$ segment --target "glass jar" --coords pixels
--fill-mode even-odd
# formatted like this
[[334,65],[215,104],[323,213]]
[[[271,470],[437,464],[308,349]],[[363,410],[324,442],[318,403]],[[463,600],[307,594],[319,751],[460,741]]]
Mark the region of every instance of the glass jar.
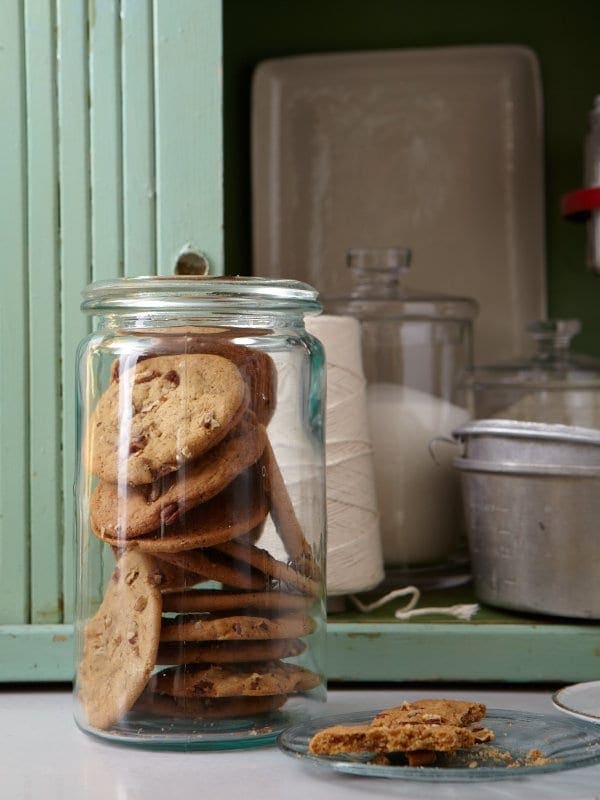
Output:
[[348,296],[325,298],[326,312],[357,317],[361,322],[363,363],[367,384],[369,420],[374,456],[376,484],[386,576],[393,582],[410,581],[424,586],[449,584],[465,579],[466,551],[457,477],[451,466],[452,451],[441,448],[434,461],[429,444],[437,437],[446,437],[468,418],[460,376],[472,363],[472,321],[478,309],[473,299],[411,291],[402,284],[402,277],[409,267],[411,254],[407,248],[362,248],[349,250],[347,261],[355,285]]
[[[154,278],[102,281],[86,288],[82,309],[96,318],[95,330],[78,348],[79,452],[76,486],[79,565],[77,585],[75,718],[82,730],[106,739],[153,747],[196,749],[241,747],[269,743],[288,724],[314,714],[325,699],[324,654],[325,622],[324,603],[325,511],[323,437],[323,352],[320,343],[304,329],[304,315],[321,312],[314,289],[299,282],[236,278]],[[301,455],[293,477],[295,502],[291,499],[287,472],[275,442],[282,440],[281,427]]]
[[570,349],[572,339],[582,330],[579,320],[544,320],[531,323],[527,328],[532,336],[535,348],[533,355],[496,365],[476,367],[467,374],[466,384],[470,408],[475,418],[496,418],[570,425],[600,429],[600,360],[572,353]]

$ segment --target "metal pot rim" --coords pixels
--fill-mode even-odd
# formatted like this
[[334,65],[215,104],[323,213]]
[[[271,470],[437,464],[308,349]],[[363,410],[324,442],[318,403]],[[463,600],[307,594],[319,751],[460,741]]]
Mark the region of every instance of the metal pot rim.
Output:
[[550,477],[557,476],[576,478],[600,478],[600,467],[584,467],[568,465],[547,465],[526,463],[485,461],[460,457],[454,457],[453,466],[459,470],[467,472],[498,473],[525,476],[529,475],[546,476]]
[[498,419],[483,419],[469,421],[453,431],[453,436],[457,439],[463,439],[469,436],[488,435],[520,439],[533,439],[583,443],[600,447],[600,430],[592,428],[555,424]]

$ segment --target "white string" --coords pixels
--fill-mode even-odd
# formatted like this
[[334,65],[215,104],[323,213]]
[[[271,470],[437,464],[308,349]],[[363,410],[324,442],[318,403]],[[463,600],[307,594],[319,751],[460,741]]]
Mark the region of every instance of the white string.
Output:
[[470,620],[479,610],[479,604],[460,604],[444,607],[430,607],[416,608],[421,596],[420,590],[415,586],[407,586],[390,592],[374,602],[367,604],[362,603],[359,598],[350,594],[349,599],[361,613],[369,613],[399,597],[411,596],[409,600],[393,613],[396,619],[403,620],[410,619],[415,617],[436,614],[453,617],[465,621]]
[[419,589],[414,586],[407,586],[390,592],[380,599],[368,604],[363,604],[357,596],[351,594],[350,599],[361,613],[369,613],[399,597],[403,597],[409,595],[411,596],[407,603],[399,610],[402,612],[412,610],[418,603],[421,594]]

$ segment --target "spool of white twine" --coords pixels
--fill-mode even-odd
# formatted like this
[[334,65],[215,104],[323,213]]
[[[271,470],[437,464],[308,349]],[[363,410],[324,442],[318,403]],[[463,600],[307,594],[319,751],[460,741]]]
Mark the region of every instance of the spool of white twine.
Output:
[[384,574],[375,485],[372,447],[369,432],[365,380],[362,365],[360,324],[352,317],[325,315],[306,319],[306,329],[321,341],[325,350],[327,370],[326,439],[326,470],[328,533],[327,558],[327,595],[340,595],[363,591],[373,588],[383,580]]

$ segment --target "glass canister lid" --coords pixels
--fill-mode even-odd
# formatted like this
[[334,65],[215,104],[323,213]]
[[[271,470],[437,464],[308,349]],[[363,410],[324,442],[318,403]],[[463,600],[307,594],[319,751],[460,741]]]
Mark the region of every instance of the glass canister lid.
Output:
[[534,354],[494,365],[475,366],[469,373],[468,382],[474,389],[497,386],[505,386],[526,387],[530,389],[555,389],[580,388],[600,389],[600,359],[573,353],[571,349],[571,341],[581,330],[580,321],[575,319],[537,320],[526,326],[535,343]]
[[353,277],[353,285],[349,294],[324,298],[329,313],[348,313],[361,319],[377,318],[438,319],[471,320],[477,315],[477,303],[471,298],[454,296],[441,293],[422,292],[408,288],[402,279],[409,270],[412,258],[411,249],[404,247],[351,248],[347,253],[346,260]]
[[476,367],[468,372],[465,383],[473,415],[479,419],[488,417],[600,428],[600,360],[573,353],[570,348],[572,339],[582,329],[579,320],[556,320],[535,321],[527,327],[535,343],[534,355],[499,364]]

